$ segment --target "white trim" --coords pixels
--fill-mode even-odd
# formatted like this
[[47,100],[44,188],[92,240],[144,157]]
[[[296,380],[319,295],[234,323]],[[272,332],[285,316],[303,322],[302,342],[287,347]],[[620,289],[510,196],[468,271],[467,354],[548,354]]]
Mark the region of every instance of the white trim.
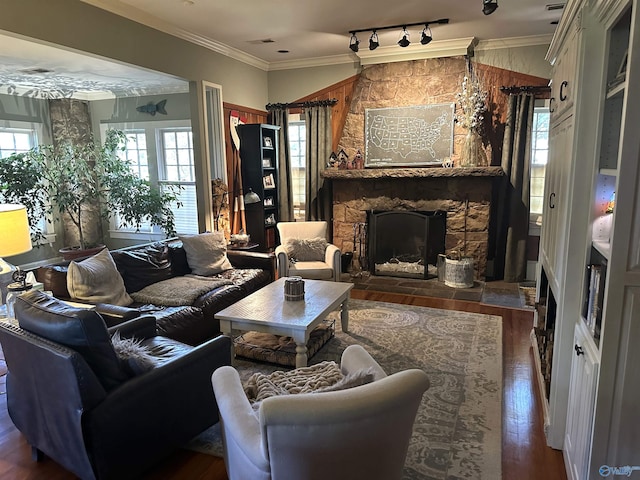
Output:
[[271,62],[268,67],[268,71],[273,71],[324,66],[344,64],[355,63],[359,61],[355,54],[349,53],[331,56],[314,57],[305,59]]
[[552,34],[546,34],[544,35],[525,36],[483,40],[479,41],[474,50],[479,51],[483,51],[510,48],[526,47],[531,46],[546,45],[548,46],[551,42],[552,38]]

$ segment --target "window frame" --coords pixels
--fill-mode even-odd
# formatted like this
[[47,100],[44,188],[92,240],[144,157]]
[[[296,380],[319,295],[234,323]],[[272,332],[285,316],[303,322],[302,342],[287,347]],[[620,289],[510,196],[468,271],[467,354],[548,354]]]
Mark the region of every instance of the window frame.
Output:
[[[22,150],[8,153],[6,156],[16,153],[25,153],[34,148],[38,147],[44,140],[44,135],[45,127],[43,123],[37,122],[29,122],[14,120],[0,119],[0,132],[9,131],[9,132],[26,133],[28,132],[30,137],[30,148],[26,150]],[[41,245],[54,244],[56,237],[54,225],[51,216],[45,213],[39,223],[39,227],[43,235],[36,244]],[[0,157],[5,159],[5,156],[0,148]]]
[[[190,149],[193,157],[193,134],[190,120],[163,120],[159,121],[116,123],[101,123],[100,128],[100,136],[104,140],[107,129],[118,129],[124,131],[126,135],[130,132],[140,133],[144,130],[146,138],[146,151],[149,180],[151,184],[160,187],[172,182],[162,181],[162,171],[164,167],[164,154],[161,137],[163,131],[179,129],[184,131],[188,130],[191,134],[191,144]],[[118,227],[116,217],[112,215],[109,221],[109,237],[115,239],[154,241],[161,240],[166,237],[160,227],[148,225],[146,229],[137,231],[132,227]],[[179,234],[198,233],[198,224],[197,211],[198,205],[196,196],[196,214],[193,220],[193,231],[178,232]],[[194,180],[193,184],[195,187],[195,170],[193,174]]]

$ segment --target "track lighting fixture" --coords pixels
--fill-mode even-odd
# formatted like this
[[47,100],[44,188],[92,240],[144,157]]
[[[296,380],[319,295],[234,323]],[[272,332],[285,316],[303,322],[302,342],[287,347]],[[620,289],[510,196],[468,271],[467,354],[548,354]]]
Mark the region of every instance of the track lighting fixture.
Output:
[[483,0],[483,7],[482,11],[484,15],[488,15],[492,14],[498,7],[498,3],[497,0]]
[[[354,52],[358,52],[360,43],[355,34],[362,32],[372,31],[369,41],[369,50],[375,50],[380,45],[377,32],[379,30],[397,29],[402,28],[400,38],[397,43],[400,47],[406,47],[410,45],[410,33],[406,28],[420,25],[424,26],[421,35],[420,43],[423,45],[429,44],[433,39],[430,25],[443,24],[448,24],[450,19],[446,18],[432,21],[413,23],[380,27],[375,27],[353,30],[349,32],[351,34],[349,48]],[[491,3],[496,5],[492,11],[497,7],[497,1],[482,0],[484,4]]]
[[379,45],[378,35],[377,34],[375,30],[373,30],[372,34],[369,41],[369,50],[375,50]]
[[359,43],[360,43],[356,36],[356,32],[352,32],[352,36],[351,36],[349,48],[354,52],[358,52],[359,48]]
[[400,40],[397,42],[400,47],[407,47],[410,43],[409,37],[410,35],[405,26],[403,26]]
[[423,30],[421,34],[421,38],[420,42],[422,45],[426,45],[432,41],[432,35],[431,30],[428,24],[425,24],[425,28]]

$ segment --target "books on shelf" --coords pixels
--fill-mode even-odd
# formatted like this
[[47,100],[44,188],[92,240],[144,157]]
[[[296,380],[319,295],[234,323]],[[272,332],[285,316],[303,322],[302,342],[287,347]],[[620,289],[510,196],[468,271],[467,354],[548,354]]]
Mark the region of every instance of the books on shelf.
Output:
[[604,294],[604,290],[606,267],[601,264],[593,264],[588,266],[588,290],[587,309],[585,319],[586,324],[594,338],[599,338],[601,322]]

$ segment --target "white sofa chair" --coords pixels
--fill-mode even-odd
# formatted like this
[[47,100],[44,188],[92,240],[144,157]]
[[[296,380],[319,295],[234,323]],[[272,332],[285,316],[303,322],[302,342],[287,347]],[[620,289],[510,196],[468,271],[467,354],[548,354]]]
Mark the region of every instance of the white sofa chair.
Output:
[[280,239],[280,245],[276,247],[277,268],[279,277],[300,276],[307,279],[340,281],[341,269],[341,253],[338,247],[328,242],[323,259],[310,261],[302,261],[298,259],[293,259],[288,256],[286,247],[288,239],[307,239],[322,238],[328,241],[327,234],[327,221],[308,221],[306,222],[279,222],[277,226]]
[[224,457],[229,480],[351,480],[360,478],[370,480],[388,480],[401,479],[415,417],[424,392],[429,388],[429,380],[422,370],[410,369],[387,376],[383,370],[360,345],[352,345],[344,351],[341,362],[341,369],[344,374],[370,368],[374,371],[374,382],[340,391],[288,395],[266,398],[255,413],[247,399],[237,371],[232,367],[222,366],[212,374],[212,384],[219,410],[224,446]]

